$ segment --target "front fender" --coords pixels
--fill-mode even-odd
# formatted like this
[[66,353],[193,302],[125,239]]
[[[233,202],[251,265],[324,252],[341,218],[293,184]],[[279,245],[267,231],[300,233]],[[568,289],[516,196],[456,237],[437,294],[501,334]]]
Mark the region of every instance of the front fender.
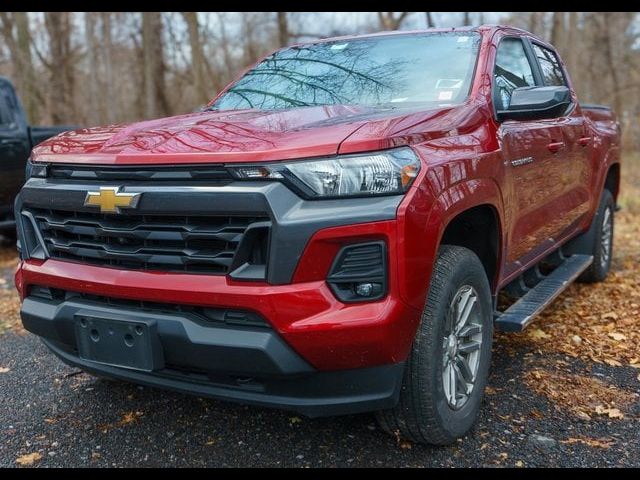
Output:
[[[502,193],[496,181],[490,178],[477,178],[458,182],[448,187],[432,200],[431,206],[426,212],[419,208],[406,208],[399,222],[399,252],[403,260],[398,263],[399,277],[401,281],[401,294],[405,302],[418,309],[423,309],[426,300],[427,290],[425,286],[429,285],[433,266],[443,234],[447,226],[455,217],[471,208],[483,205],[490,205],[496,211],[500,238],[498,257],[499,263],[503,257],[504,246],[502,228],[504,222]],[[418,206],[423,205],[428,202],[417,193],[413,203]],[[427,195],[426,191],[421,194]]]

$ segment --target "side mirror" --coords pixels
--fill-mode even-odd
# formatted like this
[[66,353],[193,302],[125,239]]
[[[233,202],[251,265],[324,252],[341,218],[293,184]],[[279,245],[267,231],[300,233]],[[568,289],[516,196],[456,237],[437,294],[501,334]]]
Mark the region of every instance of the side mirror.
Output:
[[531,120],[560,117],[571,103],[571,97],[570,90],[565,86],[535,86],[533,87],[521,87],[513,90],[510,103],[508,108],[497,112],[498,120],[502,121],[510,119],[517,120]]

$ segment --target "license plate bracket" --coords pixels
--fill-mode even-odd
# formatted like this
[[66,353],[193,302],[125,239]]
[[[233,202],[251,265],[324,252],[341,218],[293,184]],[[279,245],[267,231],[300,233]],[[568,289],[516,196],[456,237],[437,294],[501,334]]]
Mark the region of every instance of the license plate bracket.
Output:
[[157,330],[157,322],[153,320],[132,320],[116,318],[107,318],[90,315],[78,314],[75,318],[75,329],[78,351],[80,358],[102,364],[143,371],[151,371],[163,368],[164,362],[162,349]]

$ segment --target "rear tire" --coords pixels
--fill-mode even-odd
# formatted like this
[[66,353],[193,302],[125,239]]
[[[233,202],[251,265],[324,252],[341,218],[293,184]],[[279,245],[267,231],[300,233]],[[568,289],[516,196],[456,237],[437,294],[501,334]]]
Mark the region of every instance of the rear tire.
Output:
[[605,189],[602,194],[599,207],[594,218],[592,227],[594,231],[590,239],[589,254],[593,256],[593,262],[590,266],[578,279],[579,282],[586,283],[594,283],[603,281],[607,276],[609,272],[613,255],[614,212],[614,201],[612,193]]
[[467,433],[476,422],[489,371],[493,330],[492,305],[490,287],[483,265],[473,252],[463,247],[444,245],[440,248],[433,272],[427,300],[405,370],[399,403],[395,408],[377,412],[376,417],[382,429],[392,435],[399,436],[414,442],[438,445],[449,444]]

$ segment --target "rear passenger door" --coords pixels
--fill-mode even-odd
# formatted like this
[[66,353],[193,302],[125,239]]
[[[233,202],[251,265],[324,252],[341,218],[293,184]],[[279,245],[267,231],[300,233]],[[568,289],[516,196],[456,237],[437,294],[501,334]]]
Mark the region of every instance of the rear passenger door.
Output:
[[[565,166],[559,182],[563,189],[560,200],[563,206],[566,229],[557,236],[559,241],[572,234],[589,210],[591,196],[590,192],[591,178],[595,170],[591,162],[591,146],[592,140],[582,114],[577,111],[577,99],[575,94],[572,90],[573,105],[563,115],[555,120],[556,124],[562,131],[562,160]],[[571,88],[567,75],[558,56],[552,48],[532,39],[531,46],[539,68],[542,81],[545,86],[565,86]]]
[[[508,275],[522,268],[555,245],[569,221],[569,212],[564,197],[570,172],[564,144],[563,129],[557,118],[527,121],[505,120],[499,125],[498,136],[503,153],[505,180],[505,208],[507,235],[507,255],[504,274]],[[542,85],[542,78],[531,48],[526,39],[518,37],[504,37],[499,41],[493,75],[493,102],[496,110],[507,109],[513,90],[519,87]]]

